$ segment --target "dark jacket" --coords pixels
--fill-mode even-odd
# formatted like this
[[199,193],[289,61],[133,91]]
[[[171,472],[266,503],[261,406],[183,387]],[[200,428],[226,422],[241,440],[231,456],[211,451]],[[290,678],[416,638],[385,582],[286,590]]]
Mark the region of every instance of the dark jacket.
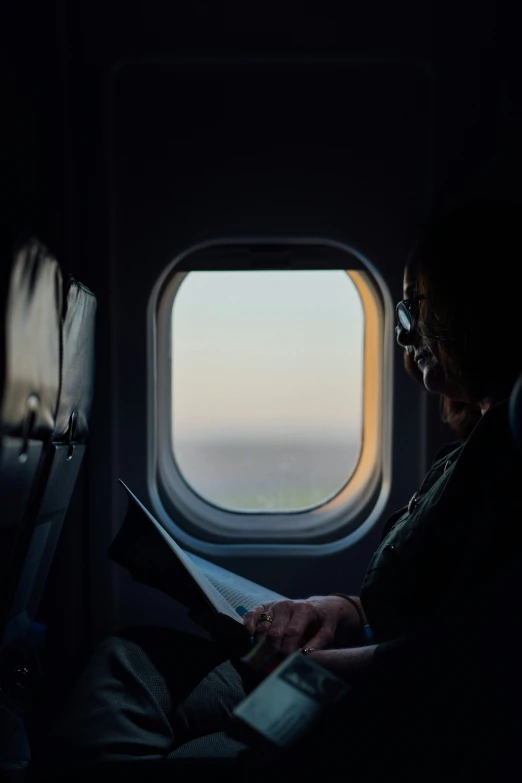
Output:
[[397,650],[417,649],[421,639],[430,637],[430,644],[443,633],[447,623],[451,622],[453,634],[460,630],[466,637],[469,623],[477,624],[477,610],[482,624],[493,629],[496,611],[489,617],[476,605],[478,597],[489,602],[488,595],[501,589],[509,572],[518,569],[522,554],[522,456],[515,446],[509,427],[507,403],[500,403],[485,414],[465,443],[437,458],[409,505],[390,518],[385,526],[381,542],[368,567],[361,589],[361,600],[379,645],[376,658],[383,658]]
[[374,660],[364,680],[354,687],[343,704],[316,730],[315,743],[332,758],[341,753],[345,759],[346,776],[353,780],[380,780],[392,776],[402,780],[433,781],[486,779],[504,782],[522,778],[522,762],[518,762],[522,725],[522,460],[509,430],[507,401],[494,407],[483,416],[464,445],[450,449],[436,459],[412,502],[388,519],[380,545],[370,563],[361,590],[361,600],[378,643]]
[[466,443],[438,456],[409,505],[392,516],[385,525],[381,543],[369,564],[360,592],[362,603],[378,642],[385,642],[432,625],[435,629],[442,621],[464,609],[477,593],[522,554],[522,478],[522,461],[512,439],[507,416],[507,403],[501,403],[486,413],[470,435]]

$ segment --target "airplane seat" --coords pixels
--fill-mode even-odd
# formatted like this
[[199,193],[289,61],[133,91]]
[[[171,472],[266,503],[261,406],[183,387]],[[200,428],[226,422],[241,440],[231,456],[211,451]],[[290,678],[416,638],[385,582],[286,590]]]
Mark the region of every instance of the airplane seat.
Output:
[[62,274],[58,263],[38,240],[30,239],[15,250],[12,263],[2,267],[1,275],[3,315],[1,323],[0,360],[0,635],[5,624],[7,608],[6,595],[16,547],[25,530],[41,464],[41,456],[50,443],[55,428],[60,382],[60,323],[62,304]]
[[51,441],[42,457],[37,490],[29,521],[19,540],[11,570],[8,613],[0,648],[4,681],[8,690],[18,691],[22,685],[19,678],[20,668],[24,669],[25,702],[34,700],[38,687],[36,672],[29,670],[28,659],[35,670],[40,666],[35,660],[35,653],[41,657],[45,646],[45,626],[35,621],[57,545],[85,452],[94,380],[94,353],[96,296],[85,286],[70,276],[64,287],[61,307],[60,354],[60,391]]
[[[62,300],[62,273],[57,261],[36,238],[30,238],[9,248],[10,258],[4,258],[0,268],[0,294],[2,309],[0,324],[0,636],[3,631],[8,612],[10,579],[18,545],[25,533],[40,474],[42,457],[52,438],[60,388],[60,323]],[[7,780],[15,779],[26,763],[29,750],[23,723],[11,706],[2,686],[0,693],[0,778]]]

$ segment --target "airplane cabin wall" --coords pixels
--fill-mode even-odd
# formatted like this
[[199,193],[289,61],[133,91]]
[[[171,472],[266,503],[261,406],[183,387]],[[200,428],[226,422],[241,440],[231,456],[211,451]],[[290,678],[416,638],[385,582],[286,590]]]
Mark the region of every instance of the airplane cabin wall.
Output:
[[[521,111],[520,72],[511,19],[499,3],[409,3],[350,9],[330,15],[288,8],[250,8],[234,2],[223,12],[217,4],[198,2],[168,9],[154,1],[107,6],[98,1],[70,4],[56,1],[27,13],[13,10],[13,54],[18,79],[14,93],[15,119],[12,149],[17,150],[12,216],[18,226],[33,225],[75,275],[95,291],[99,300],[96,391],[88,456],[79,489],[61,541],[46,598],[45,618],[72,623],[66,643],[73,650],[128,622],[184,623],[183,615],[155,591],[136,585],[106,558],[106,549],[121,519],[116,480],[123,470],[143,496],[146,432],[144,360],[146,293],[175,250],[198,239],[233,232],[236,222],[224,198],[219,211],[216,184],[209,176],[204,182],[211,200],[191,198],[190,210],[165,184],[168,171],[146,164],[154,155],[155,136],[140,116],[140,103],[136,103],[136,122],[130,116],[133,82],[124,82],[125,67],[120,68],[120,133],[127,158],[128,176],[122,158],[114,162],[107,121],[115,106],[108,79],[116,65],[145,59],[216,58],[332,58],[405,59],[424,62],[435,75],[435,100],[418,93],[412,116],[425,134],[405,164],[403,191],[379,192],[376,166],[367,190],[359,171],[357,192],[350,190],[340,156],[338,173],[323,177],[315,160],[313,180],[299,179],[303,200],[288,221],[288,231],[304,230],[300,217],[312,222],[316,233],[346,238],[357,235],[361,250],[380,263],[394,297],[400,297],[403,254],[420,220],[432,210],[441,210],[475,194],[519,196]],[[439,422],[437,400],[426,395],[407,378],[401,378],[394,406],[394,434],[403,434],[420,458],[394,486],[392,499],[396,506],[408,499],[437,447],[448,439],[448,432]],[[341,589],[355,592],[378,535],[377,527],[360,549],[332,562],[322,579],[306,559],[291,562],[292,576],[302,592]],[[277,189],[264,182],[260,192],[271,196],[270,227],[279,234],[285,230],[286,214],[277,207]],[[405,153],[399,117],[392,117],[382,137]],[[274,589],[289,587],[289,563],[283,559],[270,572]],[[266,563],[253,560],[236,565],[246,575],[264,582]],[[245,231],[259,232],[262,223],[241,215]],[[137,172],[148,178],[146,191],[136,187]],[[320,215],[319,206],[331,197],[329,214]],[[405,79],[397,82],[397,100],[403,99]],[[237,194],[230,192],[228,203],[238,208]],[[131,143],[144,133],[146,147]],[[436,118],[432,136],[425,119]],[[145,100],[146,84],[135,90]],[[164,127],[158,129],[163,144],[167,141]],[[394,364],[400,373],[400,352]],[[133,215],[126,231],[124,218]],[[313,191],[318,182],[325,190]]]

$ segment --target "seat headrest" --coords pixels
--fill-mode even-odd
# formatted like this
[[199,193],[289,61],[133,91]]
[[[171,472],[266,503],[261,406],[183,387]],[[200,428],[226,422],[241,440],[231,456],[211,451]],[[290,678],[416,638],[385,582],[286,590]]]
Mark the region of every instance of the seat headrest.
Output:
[[0,425],[2,434],[35,438],[46,440],[54,431],[60,379],[60,326],[62,307],[62,274],[57,261],[37,239],[32,238],[15,250],[11,262],[3,267],[1,288],[3,310],[0,324]]
[[55,440],[66,439],[79,442],[85,438],[88,428],[88,422],[92,400],[94,380],[94,356],[96,297],[88,288],[70,276],[65,287],[62,329],[63,351],[61,388],[56,421]]
[[510,425],[513,437],[519,449],[522,449],[522,374],[521,374],[515,384],[511,393],[509,401],[509,417]]

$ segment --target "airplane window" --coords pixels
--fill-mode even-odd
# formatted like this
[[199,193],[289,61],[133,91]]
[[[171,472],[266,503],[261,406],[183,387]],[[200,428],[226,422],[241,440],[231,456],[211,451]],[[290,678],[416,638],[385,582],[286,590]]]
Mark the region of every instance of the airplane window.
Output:
[[188,272],[178,289],[172,303],[171,364],[171,443],[175,463],[188,486],[207,502],[231,511],[275,513],[301,511],[327,502],[345,486],[357,467],[362,448],[365,313],[359,290],[345,270],[305,271],[242,271]]
[[[292,256],[285,269],[277,255],[275,268],[260,266],[248,254],[260,249],[269,264],[279,249],[217,243],[191,251],[162,272],[149,301],[149,486],[156,514],[177,537],[198,549],[245,546],[332,543],[373,524],[390,488],[393,331],[394,308],[387,287],[368,262],[350,250],[331,245],[277,245]],[[331,266],[318,269],[312,262],[316,252],[331,260]]]

